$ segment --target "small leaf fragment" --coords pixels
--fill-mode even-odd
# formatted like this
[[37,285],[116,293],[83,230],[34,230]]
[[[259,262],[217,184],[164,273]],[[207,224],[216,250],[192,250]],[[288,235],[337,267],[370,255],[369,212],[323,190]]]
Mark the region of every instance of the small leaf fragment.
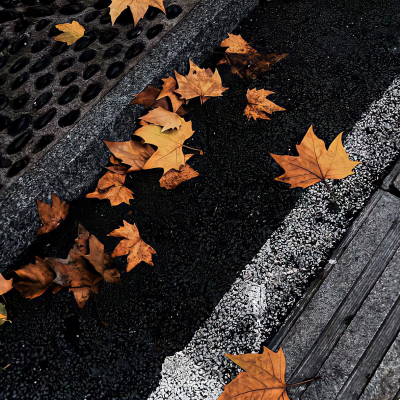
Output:
[[226,51],[227,53],[248,54],[254,54],[258,52],[250,46],[241,36],[242,35],[236,35],[229,33],[228,34],[228,38],[221,42],[220,47],[227,47]]
[[97,187],[94,192],[87,194],[85,198],[91,198],[106,199],[110,200],[111,206],[115,206],[120,204],[124,202],[128,204],[132,198],[133,200],[132,191],[123,185],[125,181],[126,175],[117,174],[110,171],[107,171],[105,175],[98,181]]
[[108,236],[119,237],[123,238],[114,250],[111,256],[114,257],[122,256],[128,254],[127,265],[127,272],[134,268],[137,264],[143,261],[153,266],[152,258],[152,254],[156,254],[155,250],[149,245],[144,242],[140,237],[136,224],[133,225],[123,220],[124,225],[121,227],[111,232]]
[[47,233],[55,229],[66,217],[68,213],[69,205],[65,201],[61,202],[61,201],[55,193],[51,193],[52,201],[52,205],[47,204],[37,200],[38,213],[43,225],[38,231],[37,234]]
[[6,293],[12,289],[13,287],[13,278],[6,280],[0,272],[0,295],[2,295]]
[[[0,303],[0,326],[6,322],[12,322],[8,320],[7,317],[8,316],[7,311],[4,304]],[[5,367],[1,369],[5,369],[10,365],[9,363],[6,367]]]
[[85,29],[84,27],[80,25],[77,21],[72,21],[72,23],[59,24],[55,27],[64,33],[59,35],[54,38],[55,40],[67,43],[67,45],[70,45],[74,43],[84,35]]
[[[179,171],[173,169],[169,170],[166,174],[163,175],[159,181],[161,187],[168,189],[172,189],[176,188],[179,184],[183,182],[199,176],[199,173],[192,168],[186,162],[186,165],[181,165]],[[185,154],[185,162],[193,155],[191,154]]]
[[285,109],[277,105],[271,101],[266,98],[271,94],[274,94],[274,92],[262,89],[258,90],[255,88],[251,90],[248,88],[247,95],[248,104],[246,107],[244,113],[248,118],[250,120],[252,117],[255,121],[257,118],[269,120],[268,114],[278,111],[285,111]]

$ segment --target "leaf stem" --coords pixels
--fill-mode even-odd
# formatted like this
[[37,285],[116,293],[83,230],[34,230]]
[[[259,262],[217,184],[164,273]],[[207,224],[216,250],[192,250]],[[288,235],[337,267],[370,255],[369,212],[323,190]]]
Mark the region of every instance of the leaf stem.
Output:
[[199,149],[197,149],[184,145],[181,146],[184,147],[188,149],[200,152],[200,155],[203,155],[203,151]]

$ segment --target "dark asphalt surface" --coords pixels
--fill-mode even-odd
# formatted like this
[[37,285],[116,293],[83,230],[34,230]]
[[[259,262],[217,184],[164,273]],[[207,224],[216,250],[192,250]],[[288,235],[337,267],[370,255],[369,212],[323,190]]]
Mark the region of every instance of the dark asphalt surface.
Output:
[[[137,224],[142,238],[157,251],[153,267],[142,263],[129,273],[124,273],[126,262],[123,257],[114,260],[122,275],[122,286],[103,283],[96,303],[94,295],[80,312],[71,294],[63,291],[54,296],[47,294],[30,302],[15,292],[6,296],[12,322],[0,327],[0,366],[11,364],[4,372],[0,370],[1,388],[0,399],[144,399],[156,388],[164,358],[182,349],[205,320],[239,273],[255,254],[293,206],[301,192],[273,180],[282,171],[267,153],[295,154],[295,144],[300,141],[312,123],[317,135],[329,143],[341,131],[348,132],[371,102],[379,98],[400,70],[399,59],[398,17],[399,5],[397,0],[361,1],[330,0],[322,2],[317,0],[290,1],[276,0],[262,3],[234,33],[239,34],[260,52],[290,53],[272,71],[251,82],[232,74],[227,66],[219,66],[224,87],[230,87],[223,97],[207,101],[202,108],[195,100],[191,102],[188,115],[196,132],[187,145],[205,149],[205,156],[194,156],[190,163],[201,175],[169,192],[160,188],[158,182],[162,172],[155,170],[131,174],[126,184],[135,194],[130,206],[111,207],[107,201],[81,199],[71,204],[68,219],[53,233],[41,236],[21,258],[16,268],[33,260],[34,255],[65,257],[75,238],[79,222],[104,243],[109,254],[120,240],[105,236],[125,221]],[[246,91],[255,87],[275,91],[274,101],[288,111],[274,114],[271,121],[249,121],[242,115],[246,104]],[[214,68],[219,56],[216,52],[201,66]],[[97,308],[103,320],[109,324],[107,329],[100,323]]]

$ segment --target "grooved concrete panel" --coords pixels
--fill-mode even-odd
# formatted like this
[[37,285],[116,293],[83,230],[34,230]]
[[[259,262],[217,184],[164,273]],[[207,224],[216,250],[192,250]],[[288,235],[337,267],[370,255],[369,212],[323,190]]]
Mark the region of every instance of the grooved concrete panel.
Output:
[[283,345],[287,360],[287,372],[289,376],[315,342],[341,302],[363,269],[371,258],[377,247],[388,231],[392,222],[400,215],[400,200],[388,193],[379,193],[382,197],[371,213],[358,234],[349,245],[347,249],[324,282],[315,296],[284,340]]

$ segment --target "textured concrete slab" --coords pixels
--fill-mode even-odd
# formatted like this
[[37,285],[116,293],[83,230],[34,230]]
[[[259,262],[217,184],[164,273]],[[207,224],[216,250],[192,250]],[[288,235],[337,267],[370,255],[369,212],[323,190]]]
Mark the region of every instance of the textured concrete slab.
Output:
[[[327,398],[328,399],[335,398],[354,370],[354,369],[359,368],[358,364],[399,296],[400,274],[399,263],[400,265],[400,251],[398,251],[389,264],[373,289],[354,318],[348,317],[351,321],[344,334],[318,373],[322,379],[309,387],[301,399],[307,400]],[[392,377],[399,382],[400,376],[399,372]],[[377,357],[384,355],[378,351]],[[388,344],[387,340],[383,340]],[[350,397],[342,397],[345,399]]]
[[377,248],[389,230],[391,223],[400,216],[400,200],[393,195],[378,191],[373,197],[380,197],[378,202],[341,257],[337,260],[332,260],[334,267],[296,323],[283,341],[283,345],[287,360],[287,372],[289,377],[318,338],[342,301],[374,254]]

